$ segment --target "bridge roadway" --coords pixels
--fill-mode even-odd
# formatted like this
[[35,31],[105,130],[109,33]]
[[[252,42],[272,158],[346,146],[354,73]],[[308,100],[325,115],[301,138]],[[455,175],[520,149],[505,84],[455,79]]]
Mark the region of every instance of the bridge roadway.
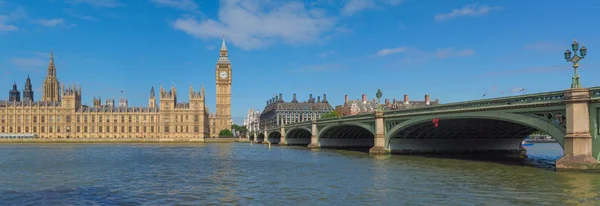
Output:
[[[599,137],[600,87],[593,87],[515,96],[436,105],[390,111],[378,111],[373,113],[321,119],[305,122],[293,123],[265,129],[252,135],[255,142],[274,143],[282,145],[306,145],[312,148],[345,148],[368,147],[370,152],[375,154],[394,153],[451,153],[474,152],[518,152],[522,150],[521,143],[527,136],[537,130],[544,131],[557,140],[564,150],[564,156],[555,162],[557,170],[578,170],[593,169],[600,170],[600,141]],[[433,124],[432,119],[438,119],[438,127]]]

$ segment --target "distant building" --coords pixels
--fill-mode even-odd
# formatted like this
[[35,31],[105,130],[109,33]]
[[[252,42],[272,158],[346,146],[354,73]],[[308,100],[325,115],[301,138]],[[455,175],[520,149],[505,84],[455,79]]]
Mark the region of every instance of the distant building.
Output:
[[267,100],[265,108],[260,115],[260,125],[261,129],[292,123],[312,120],[320,118],[322,114],[333,111],[332,107],[328,102],[326,98],[326,94],[323,95],[323,99],[321,102],[320,95],[315,102],[315,98],[310,93],[309,100],[300,103],[296,98],[296,94],[293,94],[293,100],[289,102],[285,102],[282,97],[282,93],[278,96],[274,97],[269,100]]
[[217,131],[216,126],[216,117],[215,113],[210,113],[209,118],[209,125],[210,137],[213,138],[217,138],[219,134],[220,131]]
[[342,116],[353,115],[357,114],[362,113],[374,112],[377,107],[377,103],[376,99],[371,100],[367,100],[367,96],[366,94],[362,94],[362,98],[360,99],[354,100],[350,100],[348,99],[348,95],[345,95],[345,98],[344,103],[342,107]]
[[8,101],[0,101],[0,138],[29,137],[34,135],[44,138],[149,138],[191,139],[207,137],[209,133],[208,116],[208,109],[205,105],[205,94],[203,86],[200,93],[189,86],[189,102],[177,103],[177,92],[174,87],[169,91],[160,87],[158,99],[160,107],[157,106],[153,87],[151,91],[148,107],[128,107],[126,100],[120,101],[118,107],[114,107],[114,100],[110,99],[105,106],[99,104],[102,100],[94,98],[94,106],[89,106],[82,104],[82,88],[78,85],[59,85],[52,53],[51,52],[47,75],[42,86],[42,96],[41,101],[33,101],[33,95],[29,78],[26,81],[23,99],[28,101],[20,102],[20,94],[15,83],[10,93]]
[[343,112],[343,105],[338,105],[335,107],[335,111],[338,116],[342,116]]
[[[376,111],[378,106],[377,99],[367,100],[367,95],[362,93],[362,98],[357,100],[349,100],[346,94],[344,103],[341,108],[343,116],[352,115],[363,113],[368,113]],[[390,99],[385,99],[383,103],[382,103],[386,110],[394,110],[406,108],[410,108],[422,106],[435,105],[439,104],[439,100],[437,99],[434,101],[430,101],[430,95],[425,95],[424,101],[409,101],[409,97],[406,93],[404,96],[404,101],[398,101],[394,98],[390,103]]]
[[398,101],[394,98],[391,103],[387,98],[385,103],[387,106],[388,110],[394,110],[406,108],[410,108],[424,106],[436,105],[439,104],[439,101],[436,97],[435,101],[430,101],[430,95],[426,94],[423,101],[409,101],[409,97],[406,93],[404,96],[404,100],[402,101]]
[[247,116],[244,120],[244,124],[243,125],[245,126],[248,133],[248,134],[252,134],[255,132],[259,133],[258,132],[260,129],[260,117],[261,113],[260,111],[253,108],[251,109],[249,109]]

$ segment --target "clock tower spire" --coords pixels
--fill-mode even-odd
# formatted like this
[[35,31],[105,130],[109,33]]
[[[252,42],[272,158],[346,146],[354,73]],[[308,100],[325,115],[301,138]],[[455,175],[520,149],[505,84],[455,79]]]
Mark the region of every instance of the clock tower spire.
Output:
[[216,131],[210,133],[219,134],[221,130],[227,129],[231,130],[231,123],[232,125],[231,116],[231,95],[232,75],[232,71],[230,62],[228,58],[228,53],[225,40],[225,35],[222,36],[222,45],[220,51],[220,55],[216,67],[216,106],[215,127]]

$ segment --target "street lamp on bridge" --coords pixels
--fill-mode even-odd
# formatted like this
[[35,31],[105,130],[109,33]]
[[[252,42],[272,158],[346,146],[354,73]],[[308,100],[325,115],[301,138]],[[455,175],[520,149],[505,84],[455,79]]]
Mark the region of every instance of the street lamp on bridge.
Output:
[[[564,54],[564,56],[568,63],[569,62],[573,62],[574,74],[572,78],[572,83],[571,88],[581,88],[579,77],[580,79],[580,77],[577,71],[578,65],[579,67],[578,62],[585,57],[587,53],[587,49],[583,44],[581,48],[579,48],[579,44],[575,39],[572,45],[571,44],[573,52],[571,52],[567,47],[567,49]],[[578,49],[579,51],[579,56],[577,53]]]

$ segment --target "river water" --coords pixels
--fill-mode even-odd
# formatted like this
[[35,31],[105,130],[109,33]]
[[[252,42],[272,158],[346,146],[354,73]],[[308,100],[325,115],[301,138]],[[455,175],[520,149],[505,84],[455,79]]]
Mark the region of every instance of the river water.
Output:
[[561,156],[562,150],[558,144],[537,144],[527,148],[530,155],[526,160],[498,160],[488,161],[394,155],[374,156],[362,152],[324,149],[315,150],[299,147],[283,147],[244,143],[230,144],[0,144],[0,205],[210,205],[215,204],[238,205],[583,205],[600,204],[600,174],[553,171],[553,161]]

